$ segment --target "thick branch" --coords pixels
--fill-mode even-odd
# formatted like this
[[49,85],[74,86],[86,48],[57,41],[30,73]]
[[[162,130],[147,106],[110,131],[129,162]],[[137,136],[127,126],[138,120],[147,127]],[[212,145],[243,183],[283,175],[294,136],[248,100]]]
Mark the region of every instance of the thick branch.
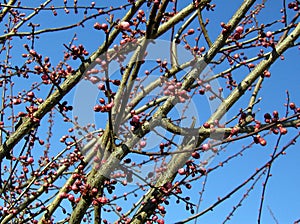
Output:
[[[232,18],[229,22],[230,30],[229,28],[228,33],[220,34],[215,42],[208,52],[204,57],[204,62],[209,63],[219,51],[226,41],[229,35],[242,19],[246,13],[255,2],[255,0],[248,0],[243,3],[240,8]],[[156,189],[160,187],[164,184],[168,182],[172,182],[176,176],[178,168],[183,166],[186,161],[190,155],[187,153],[177,155],[173,156],[167,168],[167,173],[160,177],[156,185],[155,184]],[[157,190],[150,190],[143,201],[144,203],[140,207],[136,213],[133,218],[132,223],[142,223],[152,214],[156,207],[151,201],[154,195],[152,194],[157,192]],[[205,67],[203,67],[203,61],[201,60],[196,67],[196,68],[191,71],[189,75],[184,82],[182,86],[184,88],[189,88],[193,83],[197,72],[201,73]],[[203,142],[207,138],[200,136],[198,140],[198,144]],[[169,105],[164,104],[161,108],[162,112],[168,111],[169,107],[164,111],[164,107]],[[159,200],[162,195],[158,195],[157,199]]]

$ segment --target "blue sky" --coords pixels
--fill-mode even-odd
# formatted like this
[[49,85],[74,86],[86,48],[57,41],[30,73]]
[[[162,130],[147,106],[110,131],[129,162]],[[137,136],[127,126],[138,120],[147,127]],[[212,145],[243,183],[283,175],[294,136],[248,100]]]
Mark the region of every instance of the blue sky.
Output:
[[[291,223],[299,218],[300,196],[298,190],[300,182],[298,167],[300,155],[299,146],[295,145],[289,148],[286,155],[278,159],[272,166],[272,176],[268,183],[262,218],[262,223],[276,223],[267,207],[270,208],[279,223]],[[300,77],[299,50],[295,48],[284,54],[285,60],[278,60],[270,69],[271,77],[263,82],[263,87],[259,94],[262,100],[255,108],[257,118],[262,120],[265,112],[272,113],[273,110],[278,110],[281,115],[285,114],[286,90],[288,90],[292,101],[300,105],[299,91]],[[267,161],[272,153],[277,137],[272,135],[265,137],[268,142],[266,147],[255,145],[244,153],[242,157],[236,158],[228,164],[212,173],[208,176],[208,180],[200,211],[216,201],[218,196],[222,197],[247,178],[259,167]],[[83,43],[89,52],[93,52],[103,40],[104,36],[102,31],[96,31],[92,28],[95,21],[104,22],[104,19],[95,19],[85,24],[85,29],[79,28],[52,34],[42,34],[36,42],[36,50],[43,55],[48,55],[54,65],[62,59],[64,48],[63,43],[67,44],[76,32],[78,39],[75,44]],[[249,196],[228,223],[256,223],[263,182],[266,176],[263,176],[250,193]],[[237,1],[215,1],[217,5],[214,12],[204,13],[211,21],[208,28],[213,41],[221,30],[220,21],[226,22],[238,6]],[[235,196],[202,217],[196,222],[210,224],[223,222],[231,210],[237,203],[250,185],[247,185]],[[58,18],[53,18],[50,11],[48,17],[44,12],[32,21],[42,23],[40,28],[53,27],[67,23],[74,23],[79,16],[66,16],[60,10]],[[189,213],[185,212],[185,206],[182,202],[178,205],[173,204],[166,207],[168,212],[165,218],[167,224],[184,219]],[[272,21],[281,16],[280,11],[281,5],[267,0],[266,7],[258,18],[261,22]],[[251,142],[249,139],[233,143],[209,164],[211,168]],[[52,138],[52,148],[62,149],[62,145],[56,142],[66,131],[71,125],[56,123],[54,127],[55,131]],[[12,63],[18,64],[21,60],[18,54],[26,52],[22,45],[26,42],[30,45],[30,41],[15,39],[14,42]],[[192,202],[197,204],[203,179],[193,182],[193,187],[190,191],[183,190],[183,196],[191,196]],[[248,105],[249,93],[226,115],[227,119],[236,114],[239,109]],[[283,147],[297,132],[297,130],[290,130],[287,135],[282,138],[279,148]],[[74,103],[76,89],[68,94],[64,99]],[[199,117],[201,118],[197,125],[203,123],[211,111],[207,111]],[[119,203],[128,207],[136,199],[128,196],[128,201]],[[15,82],[15,93],[23,88],[25,83]],[[103,118],[95,117],[97,126],[104,127]],[[42,97],[48,94],[47,88],[43,88],[38,94]],[[243,71],[234,75],[244,77],[247,71]],[[47,129],[41,128],[42,136],[46,136]],[[117,5],[121,1],[110,1],[109,4]],[[81,100],[87,99],[91,93],[89,91]],[[179,1],[179,7],[187,3],[184,1]],[[120,187],[115,191],[119,193],[124,190]],[[219,83],[225,88],[225,81],[223,80]],[[52,4],[61,3],[63,1],[53,1]],[[31,1],[23,1],[29,4],[36,4]],[[109,1],[103,1],[102,6],[106,5]],[[32,79],[38,81],[40,77],[33,77]],[[60,115],[56,114],[56,119],[61,119]],[[90,1],[83,1],[79,4],[83,4]],[[46,116],[43,123],[47,124]],[[198,25],[192,23],[194,27]],[[129,185],[129,189],[134,188]]]

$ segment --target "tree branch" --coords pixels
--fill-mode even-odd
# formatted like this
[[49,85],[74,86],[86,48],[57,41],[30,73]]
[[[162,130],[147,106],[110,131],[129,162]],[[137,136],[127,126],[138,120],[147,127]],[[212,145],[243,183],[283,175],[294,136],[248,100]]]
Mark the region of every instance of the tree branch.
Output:
[[[59,90],[57,90],[40,105],[38,109],[34,114],[34,117],[39,120],[40,120],[70,91],[81,79],[83,75],[90,65],[101,55],[105,52],[120,32],[120,29],[114,29],[111,33],[108,39],[108,43],[105,43],[101,46],[86,60],[81,64],[75,73],[67,78],[61,86]],[[18,130],[11,135],[0,147],[0,161],[4,160],[3,159],[11,150],[30,130],[35,124],[30,119],[26,119],[18,129]],[[134,5],[123,18],[125,20],[129,20],[135,13],[138,9],[146,0],[140,0],[135,3],[135,7]]]
[[3,9],[1,13],[0,14],[0,22],[2,22],[4,17],[5,17],[5,16],[9,11],[11,9],[11,5],[12,6],[18,1],[16,0],[10,0],[7,4]]

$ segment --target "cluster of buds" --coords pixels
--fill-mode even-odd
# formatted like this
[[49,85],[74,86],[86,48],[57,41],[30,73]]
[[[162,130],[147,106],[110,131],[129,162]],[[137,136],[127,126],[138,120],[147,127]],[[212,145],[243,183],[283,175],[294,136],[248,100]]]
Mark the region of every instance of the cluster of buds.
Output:
[[222,30],[222,34],[224,34],[228,33],[231,27],[231,25],[229,24],[225,24],[224,22],[220,22],[222,23],[220,24],[223,29]]
[[263,77],[269,78],[271,75],[271,73],[267,70],[266,69],[263,73]]
[[140,117],[140,116],[135,114],[135,111],[133,111],[131,112],[132,116],[132,120],[131,118],[130,125],[131,125],[133,130],[135,130],[139,128],[141,124]]
[[173,186],[171,182],[168,182],[166,183],[161,187],[160,188],[161,191],[164,192],[165,195],[167,196],[171,193]]
[[[34,92],[31,91],[26,94],[26,97],[23,98],[24,102],[28,101],[29,102],[34,102],[35,96]],[[18,105],[22,103],[21,96],[17,97],[14,97],[11,102],[11,104],[16,105]],[[43,99],[41,98],[39,98],[35,101],[38,103],[42,103],[43,101]]]
[[137,19],[142,22],[145,22],[144,16],[145,18],[145,14],[144,10],[138,10]]
[[[28,45],[26,44],[23,45],[23,46],[29,53],[29,55],[31,55],[33,58],[40,59],[43,57],[34,50],[35,49],[30,49]],[[28,54],[22,54],[22,57],[27,57],[28,55]]]
[[80,44],[78,47],[74,45],[72,46],[71,47],[71,55],[74,61],[75,59],[76,61],[76,59],[81,57],[86,56],[89,54],[87,50],[85,49],[83,45]]
[[97,112],[101,112],[103,113],[111,111],[112,107],[114,106],[114,102],[113,101],[109,103],[106,104],[104,99],[102,98],[98,101],[102,104],[105,104],[103,106],[98,104],[94,106],[94,111]]
[[204,52],[205,52],[206,48],[203,46],[200,47],[200,48],[197,46],[195,46],[191,48],[193,54],[197,53],[195,54],[200,55]]
[[[279,115],[278,111],[273,111],[273,113],[272,115],[269,113],[264,114],[264,118],[266,123],[275,123],[279,121]],[[274,134],[278,134],[279,133],[283,135],[285,135],[287,133],[287,129],[286,128],[281,125],[283,124],[278,124],[276,127],[271,129]],[[296,113],[297,111],[297,110],[294,104],[295,103],[292,103],[289,105],[291,109],[294,108]],[[256,127],[256,129],[257,131],[260,126],[258,127]]]
[[[22,163],[22,164],[26,165],[30,165],[34,163],[34,158],[32,156],[28,157],[28,156],[23,155],[19,157],[19,158]],[[29,171],[27,170],[28,171],[24,173],[26,173]]]
[[168,70],[167,66],[168,64],[167,60],[163,60],[163,61],[159,58],[157,59],[156,60],[157,65],[158,64],[160,68],[160,72],[163,72],[165,70],[166,73]]
[[106,32],[108,31],[108,25],[105,23],[99,24],[101,23],[96,22],[94,25],[94,29],[98,30],[102,30]]
[[203,168],[197,169],[198,166],[194,163],[193,164],[192,160],[188,160],[186,163],[186,168],[182,168],[178,169],[177,173],[180,175],[191,175],[193,178],[196,174],[201,173],[199,174],[204,175],[206,174],[206,170]]
[[257,43],[257,46],[262,46],[266,48],[270,46],[274,47],[274,37],[272,32],[270,31],[265,32],[267,33],[261,32],[260,36],[258,40],[259,40],[259,43]]
[[274,114],[273,119],[270,113],[265,113],[264,116],[265,122],[268,123],[276,122],[278,119],[278,113],[279,112],[275,111],[273,112],[273,116]]
[[54,6],[50,6],[52,12],[54,16],[57,16],[57,11],[56,11]]
[[299,9],[299,2],[295,1],[296,2],[292,2],[288,4],[288,8],[291,9],[295,10],[293,11],[298,11]]
[[90,192],[90,188],[91,188],[89,184],[84,183],[81,179],[76,179],[73,185],[68,187],[70,191],[71,189],[76,195],[79,192],[84,195],[86,195]]
[[[79,161],[83,161],[84,157],[81,153],[81,152],[76,153],[72,152],[73,153],[70,153],[69,157],[69,161],[71,164],[75,164],[74,163]],[[73,142],[68,142],[65,144],[70,145],[71,143],[75,143]]]
[[60,112],[67,112],[72,110],[73,108],[73,106],[69,105],[71,106],[67,106],[67,101],[64,101],[64,102],[58,105],[58,108]]
[[279,115],[278,111],[273,111],[273,115],[272,113],[273,116],[271,116],[271,114],[268,113],[264,114],[264,118],[266,123],[270,123],[279,121]]
[[41,119],[39,119],[35,117],[34,118],[34,114],[38,109],[38,107],[32,106],[28,106],[30,107],[26,107],[26,111],[29,113],[25,114],[27,115],[25,116],[30,118],[32,122],[39,124],[40,120]]
[[[204,85],[202,84],[202,80],[200,80],[196,83],[200,86],[202,86],[202,88],[200,88],[198,92],[200,95],[204,95],[206,91],[207,92],[212,91],[212,86],[209,84]],[[219,93],[219,96],[221,96],[221,94],[223,90],[224,89],[220,88],[218,89]],[[208,98],[211,100],[213,100],[216,96],[213,95]]]
[[76,198],[76,200],[73,194],[65,193],[67,192],[63,192],[60,194],[60,198],[62,199],[67,198],[70,202],[75,203],[73,202],[78,203],[80,199],[81,198]]
[[183,103],[188,99],[189,99],[189,96],[186,90],[181,89],[182,85],[182,83],[175,80],[171,80],[171,81],[166,82],[166,84],[163,88],[164,92],[164,95],[169,96],[177,96],[182,104]]
[[256,144],[260,144],[261,146],[265,146],[267,144],[266,140],[259,135],[255,135],[257,136],[254,136],[254,141]]

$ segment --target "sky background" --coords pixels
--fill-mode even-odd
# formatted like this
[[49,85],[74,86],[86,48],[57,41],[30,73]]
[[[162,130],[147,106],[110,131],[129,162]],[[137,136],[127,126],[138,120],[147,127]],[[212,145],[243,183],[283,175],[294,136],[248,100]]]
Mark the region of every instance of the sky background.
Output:
[[[261,223],[276,223],[274,216],[279,223],[291,223],[300,218],[299,169],[299,160],[300,156],[299,145],[297,144],[288,149],[286,155],[278,159],[272,166],[272,175],[268,183]],[[258,168],[268,160],[273,151],[278,136],[271,135],[266,137],[268,143],[266,147],[255,145],[247,150],[243,155],[233,160],[222,168],[215,171],[208,176],[207,183],[199,212],[216,201],[218,196],[223,197],[235,187],[244,181]],[[284,54],[285,60],[279,60],[270,68],[271,78],[265,80],[259,95],[263,99],[255,108],[257,118],[262,120],[265,112],[272,113],[273,110],[278,110],[281,115],[285,114],[286,90],[289,91],[291,101],[300,106],[299,88],[300,84],[300,76],[299,49],[294,48]],[[62,59],[65,48],[61,43],[68,43],[76,32],[78,39],[75,44],[83,43],[89,52],[93,52],[103,41],[103,33],[92,29],[94,21],[104,22],[100,19],[88,21],[85,25],[85,29],[79,28],[68,31],[40,35],[40,39],[36,41],[36,49],[40,54],[50,56],[53,66]],[[258,211],[262,189],[262,184],[265,179],[265,175],[258,182],[247,198],[228,223],[257,223]],[[217,0],[214,12],[204,13],[204,18],[209,16],[210,22],[208,29],[213,41],[221,31],[220,22],[228,20],[242,1],[229,0],[225,1]],[[203,223],[210,224],[223,222],[232,209],[238,202],[252,183],[252,182],[234,196],[203,216],[197,219],[197,223]],[[32,21],[41,23],[40,28],[47,27],[54,27],[76,21],[82,16],[82,11],[77,17],[71,12],[72,16],[65,16],[61,10],[57,17],[53,17],[51,12],[43,13]],[[91,93],[96,101],[99,96],[89,90],[81,95],[82,90],[76,88],[64,98],[76,106],[75,110],[79,107],[88,107],[88,105],[83,106],[90,98]],[[165,223],[173,223],[181,220],[188,216],[184,203],[177,204],[173,203],[169,206],[165,206],[168,212],[165,218]],[[281,17],[280,9],[282,4],[267,1],[266,6],[258,18],[260,22],[270,22]],[[249,139],[233,143],[212,160],[208,166],[213,167],[231,155],[250,143]],[[182,196],[190,196],[193,203],[197,204],[199,199],[199,191],[201,191],[203,179],[192,183],[192,189],[188,191],[184,190]],[[12,62],[17,64],[21,61],[20,54],[26,52],[22,46],[26,41],[15,38],[12,53]],[[60,124],[56,122],[52,140],[52,148],[62,148],[55,140],[59,139],[71,125],[65,124],[59,129]],[[226,116],[226,120],[235,115],[240,108],[244,108],[248,105],[249,93]],[[282,139],[279,145],[280,150],[299,130],[291,129]],[[197,125],[201,124],[211,114],[211,109],[203,111],[198,109],[200,120]],[[102,6],[111,5],[115,6],[127,1],[101,1]],[[128,201],[119,203],[126,206],[124,212],[128,209],[128,205],[134,202],[136,198],[128,197]],[[95,116],[97,127],[103,127],[104,118]],[[25,88],[24,83],[15,82],[15,92]],[[197,103],[199,107],[209,106],[210,101],[206,100]],[[246,70],[241,70],[233,75],[244,77]],[[38,92],[41,97],[47,95],[46,87],[44,91]],[[179,1],[178,7],[186,6],[186,1]],[[33,5],[33,1],[24,1],[24,4]],[[225,88],[225,79],[218,83]],[[78,1],[81,6],[90,1]],[[164,58],[163,52],[156,52],[160,57]],[[124,189],[118,188],[115,193],[121,193]],[[54,6],[57,2],[61,5],[63,1],[52,1]],[[121,11],[116,13],[115,17],[125,12]],[[40,129],[46,135],[47,129]],[[228,94],[228,90],[224,90],[224,95]],[[38,76],[35,81],[40,81]],[[47,123],[47,118],[42,122]],[[198,26],[194,22],[193,27]],[[270,209],[274,215],[272,218]],[[83,115],[89,118],[90,115]],[[213,69],[213,73],[218,72]],[[127,190],[133,187],[129,186]],[[60,119],[59,115],[55,116]]]

